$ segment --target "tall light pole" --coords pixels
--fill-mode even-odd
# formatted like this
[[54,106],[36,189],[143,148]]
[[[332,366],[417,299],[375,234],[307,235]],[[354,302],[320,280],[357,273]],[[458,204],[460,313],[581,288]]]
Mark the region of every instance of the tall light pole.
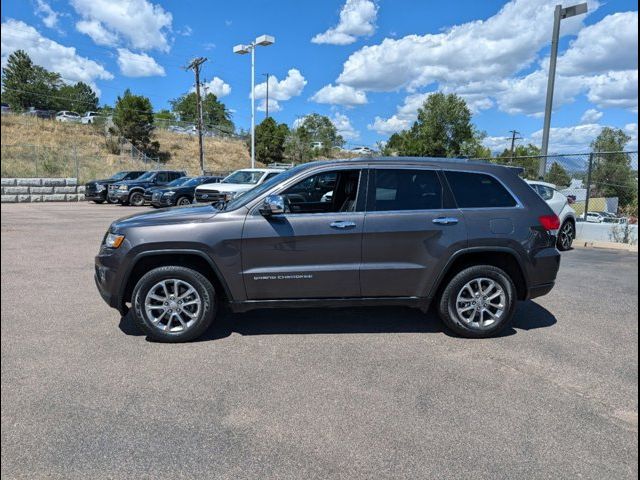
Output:
[[204,156],[202,130],[202,107],[200,93],[200,68],[203,63],[207,61],[207,58],[201,57],[192,60],[187,69],[193,70],[195,75],[196,96],[197,116],[197,122],[199,145],[199,155],[200,169],[202,176],[204,173]]
[[267,46],[272,45],[275,41],[274,37],[269,35],[261,35],[248,45],[239,44],[233,47],[233,52],[242,55],[251,53],[251,167],[255,169],[255,50],[257,46]]
[[546,172],[550,128],[554,89],[560,27],[561,20],[581,14],[587,13],[588,8],[586,3],[580,4],[564,8],[560,5],[556,5],[554,13],[554,23],[553,27],[547,89],[544,122],[543,127],[542,152],[539,168],[539,177],[543,178]]
[[269,73],[265,73],[262,75],[266,77],[266,96],[265,109],[266,111],[265,118],[269,118],[269,79],[270,75]]

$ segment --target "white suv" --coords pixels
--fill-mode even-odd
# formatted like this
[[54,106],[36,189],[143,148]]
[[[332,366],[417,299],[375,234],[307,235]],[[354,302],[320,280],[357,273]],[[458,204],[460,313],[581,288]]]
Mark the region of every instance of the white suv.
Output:
[[84,124],[92,124],[95,122],[96,118],[100,116],[99,112],[94,112],[90,111],[85,113],[85,114],[81,119],[81,123]]
[[56,114],[55,120],[59,122],[68,122],[79,123],[81,119],[80,115],[78,113],[69,111],[61,111]]
[[562,251],[570,250],[576,235],[576,212],[570,205],[570,201],[568,197],[558,191],[555,185],[540,181],[528,181],[527,182],[547,203],[559,217],[561,226],[558,235],[557,248]]
[[198,202],[214,203],[223,200],[230,200],[239,196],[251,189],[263,183],[273,177],[285,171],[285,169],[279,168],[262,168],[237,170],[223,179],[221,182],[204,184],[197,186],[195,192],[195,201]]

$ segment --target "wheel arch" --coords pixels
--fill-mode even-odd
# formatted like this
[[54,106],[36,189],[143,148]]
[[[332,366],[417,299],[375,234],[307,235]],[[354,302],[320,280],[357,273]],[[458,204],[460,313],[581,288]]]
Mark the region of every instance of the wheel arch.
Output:
[[197,250],[183,249],[173,249],[142,252],[133,259],[129,268],[123,278],[119,295],[120,312],[126,312],[128,308],[126,303],[131,301],[131,296],[136,284],[145,273],[157,267],[175,265],[190,268],[197,271],[210,280],[216,291],[220,294],[223,301],[232,301],[231,293],[219,270],[211,258],[204,253]]
[[489,265],[494,266],[503,270],[510,276],[516,286],[517,296],[518,300],[525,300],[528,296],[528,282],[523,265],[516,252],[511,249],[507,248],[485,249],[487,248],[472,248],[459,251],[451,257],[434,285],[429,298],[434,299],[439,299],[450,280],[458,273],[466,268],[476,265]]

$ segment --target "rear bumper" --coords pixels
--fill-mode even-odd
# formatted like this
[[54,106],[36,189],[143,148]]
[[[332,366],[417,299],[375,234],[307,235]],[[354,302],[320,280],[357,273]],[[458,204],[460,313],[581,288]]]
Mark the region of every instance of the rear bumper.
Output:
[[561,253],[554,247],[541,249],[532,256],[531,261],[530,272],[528,282],[528,299],[536,298],[548,294],[553,288],[555,284],[561,261]]
[[532,299],[540,297],[545,295],[549,293],[555,286],[555,282],[551,282],[551,283],[540,285],[533,286],[529,288],[528,293],[528,299]]

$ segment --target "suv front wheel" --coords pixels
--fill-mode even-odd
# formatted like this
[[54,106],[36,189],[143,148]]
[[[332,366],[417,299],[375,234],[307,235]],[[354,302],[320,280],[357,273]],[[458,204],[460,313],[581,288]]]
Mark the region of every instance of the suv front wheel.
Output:
[[505,328],[511,323],[516,307],[516,289],[514,283],[507,273],[497,267],[486,265],[468,267],[455,275],[447,285],[440,300],[439,309],[440,316],[446,326],[461,336],[473,338],[484,338],[494,336]]
[[134,191],[129,195],[128,202],[129,204],[137,207],[139,206],[143,206],[145,202],[144,198],[143,193],[138,191]]
[[156,268],[148,272],[138,282],[132,294],[133,312],[138,326],[153,340],[172,343],[190,341],[202,335],[214,319],[217,307],[215,291],[210,281],[196,270],[178,266],[166,266]]

